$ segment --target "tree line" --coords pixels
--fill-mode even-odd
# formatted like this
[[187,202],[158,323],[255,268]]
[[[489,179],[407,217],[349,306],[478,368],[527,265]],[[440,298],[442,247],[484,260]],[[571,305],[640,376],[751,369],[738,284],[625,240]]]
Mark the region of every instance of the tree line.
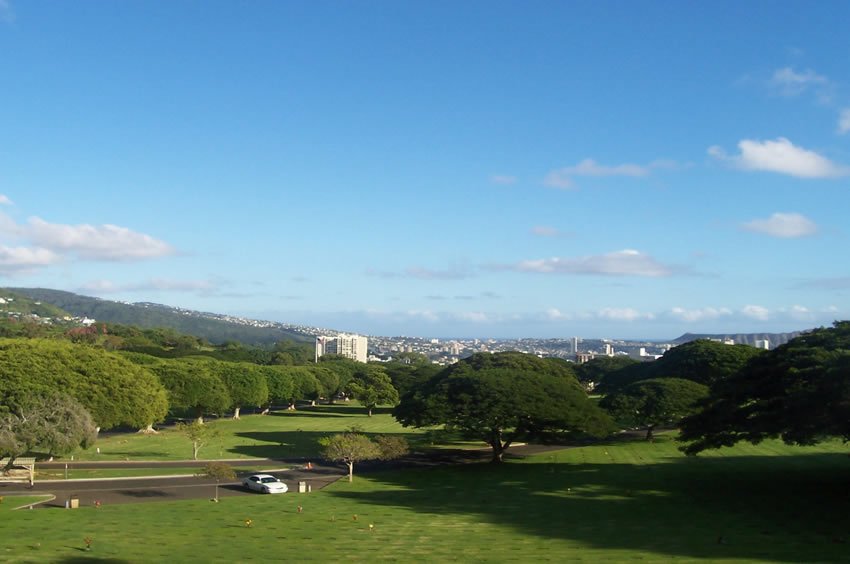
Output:
[[[643,363],[621,357],[599,358],[582,365],[572,365],[556,359],[541,359],[518,353],[476,354],[407,389],[393,413],[404,426],[422,427],[440,425],[491,445],[493,461],[500,462],[509,446],[519,440],[545,441],[578,436],[604,436],[618,429],[643,428],[649,441],[658,426],[680,427],[681,451],[694,455],[706,449],[732,445],[742,440],[756,443],[769,438],[780,438],[788,444],[809,445],[833,436],[850,441],[850,321],[841,321],[828,328],[812,330],[769,352],[744,345],[729,345],[701,339],[671,349],[658,361]],[[587,396],[590,388],[600,395],[598,405]]]
[[[502,461],[505,452],[518,441],[561,441],[568,438],[603,436],[624,428],[643,428],[649,440],[658,426],[680,426],[684,452],[692,454],[745,440],[755,443],[776,436],[791,444],[811,444],[830,436],[850,440],[850,322],[844,321],[802,335],[771,351],[701,340],[678,346],[653,363],[641,363],[618,357],[596,359],[583,365],[514,352],[476,354],[444,369],[430,364],[424,356],[412,354],[392,363],[362,364],[331,355],[312,365],[281,365],[225,361],[199,354],[170,358],[126,350],[108,351],[99,339],[91,345],[63,339],[0,339],[0,455],[17,454],[39,447],[57,455],[71,447],[57,438],[60,434],[79,444],[90,444],[93,428],[129,427],[148,430],[172,413],[200,420],[208,414],[240,416],[240,409],[293,405],[297,399],[334,401],[343,397],[357,397],[370,415],[377,405],[394,405],[393,416],[406,427],[442,427],[490,445],[494,461]],[[79,433],[61,425],[74,421],[79,422]],[[601,397],[588,396],[592,387]]]

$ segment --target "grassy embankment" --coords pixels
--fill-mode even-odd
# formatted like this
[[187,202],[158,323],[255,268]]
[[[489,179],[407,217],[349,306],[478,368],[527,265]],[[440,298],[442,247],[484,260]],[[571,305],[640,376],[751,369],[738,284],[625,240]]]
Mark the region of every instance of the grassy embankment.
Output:
[[[74,562],[84,555],[119,562],[263,562],[275,559],[369,561],[642,561],[646,562],[707,561],[836,562],[850,555],[850,530],[847,510],[850,464],[846,446],[836,441],[809,448],[789,447],[773,441],[757,446],[744,445],[685,459],[666,436],[653,444],[637,441],[584,446],[499,465],[487,464],[380,472],[357,477],[352,485],[343,480],[315,493],[229,498],[217,505],[204,501],[145,503],[74,510],[50,509],[6,513],[0,521],[0,559],[11,562]],[[92,537],[92,552],[84,552],[83,537]]]

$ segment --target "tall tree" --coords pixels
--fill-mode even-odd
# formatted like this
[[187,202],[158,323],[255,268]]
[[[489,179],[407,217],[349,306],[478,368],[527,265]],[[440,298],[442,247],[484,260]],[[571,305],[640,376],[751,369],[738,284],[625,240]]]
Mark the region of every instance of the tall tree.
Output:
[[708,387],[688,380],[673,378],[661,378],[636,382],[627,386],[620,391],[607,396],[600,402],[600,406],[609,411],[617,421],[628,426],[636,425],[646,429],[646,440],[653,440],[653,430],[658,426],[667,425],[676,425],[685,417],[698,411],[698,402],[708,396]]
[[221,379],[228,391],[231,399],[234,419],[239,419],[241,409],[244,405],[258,407],[265,404],[268,400],[269,394],[267,380],[256,365],[245,363],[216,362],[211,364],[215,371]]
[[394,411],[395,418],[405,426],[423,427],[444,424],[446,428],[460,431],[466,436],[482,440],[492,447],[493,462],[502,462],[505,451],[517,440],[545,439],[553,436],[579,432],[597,435],[603,435],[613,430],[613,424],[607,415],[592,403],[568,367],[546,362],[534,356],[511,352],[494,354],[482,353],[476,354],[444,370],[406,394]]
[[167,390],[171,409],[175,410],[188,410],[202,423],[204,414],[215,413],[222,413],[232,405],[232,400],[226,387],[211,365],[215,361],[192,359],[181,359],[164,361],[151,367]]
[[80,402],[89,412],[98,426],[107,429],[121,425],[145,428],[165,418],[168,407],[166,392],[154,374],[122,357],[99,348],[86,345],[76,345],[67,341],[34,339],[30,340],[0,340],[0,405],[17,406],[31,395],[61,390]]
[[[331,385],[330,380],[324,385],[327,399],[332,404],[336,398],[348,391],[348,386],[357,373],[363,369],[363,364],[339,355],[331,354],[320,357],[318,365],[316,367],[330,370],[335,379]],[[318,373],[315,374],[322,382],[322,376]]]
[[804,445],[813,444],[827,437],[840,437],[850,442],[850,321],[840,321],[830,328],[821,328],[802,335],[775,349],[755,358],[743,369],[733,376],[713,383],[702,411],[682,421],[681,440],[691,443],[682,448],[687,454],[695,454],[706,449],[732,445],[741,440],[757,443],[767,438],[781,437],[786,443]]
[[13,458],[38,449],[50,455],[65,455],[80,447],[87,448],[93,444],[97,435],[96,427],[91,416],[84,406],[70,396],[56,392],[33,395],[0,415],[0,458],[6,456]]
[[368,416],[371,417],[374,409],[380,404],[389,405],[395,405],[399,400],[399,396],[390,379],[381,366],[368,365],[350,382],[350,389],[355,398],[359,400],[367,410]]
[[268,391],[268,400],[269,406],[282,403],[291,404],[295,396],[295,380],[288,367],[274,365],[272,366],[262,366],[257,368],[260,373],[265,378]]
[[620,355],[618,356],[598,356],[587,362],[576,366],[575,370],[578,378],[581,382],[587,384],[592,383],[597,386],[606,379],[607,376],[626,367],[640,363],[628,356]]
[[761,355],[765,351],[746,345],[727,345],[719,342],[702,339],[689,342],[670,349],[657,361],[627,365],[606,375],[598,389],[602,393],[609,394],[637,381],[658,378],[678,378],[692,381],[708,386],[718,381],[734,375],[754,357]]
[[439,365],[428,363],[416,363],[408,364],[394,360],[385,364],[384,368],[391,380],[393,385],[401,397],[415,385],[429,379],[442,369]]

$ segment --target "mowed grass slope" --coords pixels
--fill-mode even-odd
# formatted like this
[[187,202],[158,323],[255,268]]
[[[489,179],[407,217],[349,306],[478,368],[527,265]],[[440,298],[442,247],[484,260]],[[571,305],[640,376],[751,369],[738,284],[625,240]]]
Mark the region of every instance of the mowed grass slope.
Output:
[[[319,449],[318,440],[322,437],[344,431],[353,426],[361,428],[367,434],[402,434],[413,441],[422,435],[422,431],[404,428],[392,417],[388,408],[378,408],[372,417],[368,417],[364,408],[352,405],[332,405],[302,408],[297,411],[279,411],[266,415],[247,415],[238,420],[227,418],[208,421],[221,431],[221,436],[202,448],[199,454],[199,459],[215,459],[316,457]],[[157,434],[125,433],[103,434],[94,446],[101,449],[99,455],[95,448],[77,451],[74,455],[76,460],[186,460],[192,458],[191,441],[172,427],[168,427]]]
[[[726,449],[697,458],[684,458],[668,437],[651,444],[638,441],[579,447],[497,465],[486,464],[386,471],[358,476],[351,485],[344,480],[315,493],[227,498],[218,505],[207,501],[146,503],[74,510],[46,509],[6,513],[0,521],[0,560],[15,562],[62,562],[88,555],[117,562],[263,562],[273,560],[344,561],[585,561],[634,561],[655,562],[688,561],[840,562],[850,555],[850,531],[847,508],[850,485],[850,463],[846,446],[835,441],[811,448],[788,447],[777,442]],[[94,539],[91,552],[82,552],[86,535]]]

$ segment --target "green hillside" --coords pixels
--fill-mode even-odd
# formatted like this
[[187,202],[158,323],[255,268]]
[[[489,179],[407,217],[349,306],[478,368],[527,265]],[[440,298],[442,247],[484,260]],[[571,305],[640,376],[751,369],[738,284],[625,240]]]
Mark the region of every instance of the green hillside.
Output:
[[61,319],[70,315],[69,313],[50,302],[43,302],[36,298],[19,293],[6,289],[0,289],[0,316],[6,317],[33,316],[37,316],[43,318]]
[[291,340],[305,342],[312,339],[311,335],[287,329],[283,327],[257,327],[205,316],[198,312],[191,312],[157,304],[130,304],[105,300],[64,291],[39,288],[8,288],[0,290],[0,296],[4,292],[18,294],[27,298],[33,302],[40,302],[68,312],[70,315],[93,318],[100,322],[114,323],[149,328],[163,327],[173,329],[181,333],[201,337],[214,344],[219,344],[229,341],[234,341],[250,345],[269,345],[284,340]]

